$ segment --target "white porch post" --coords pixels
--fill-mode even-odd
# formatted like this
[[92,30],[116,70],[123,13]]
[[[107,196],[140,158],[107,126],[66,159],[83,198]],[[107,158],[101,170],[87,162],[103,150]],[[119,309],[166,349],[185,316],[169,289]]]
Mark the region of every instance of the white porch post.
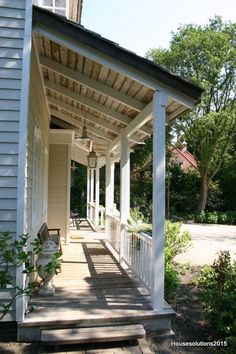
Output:
[[[90,203],[93,205],[94,201],[94,169],[91,169],[91,173],[90,186]],[[91,219],[94,224],[94,210],[93,206],[90,209],[90,221]]]
[[95,193],[95,227],[98,227],[99,225],[99,197],[100,181],[100,169],[98,166],[96,169],[96,176]]
[[86,216],[87,214],[87,219],[90,219],[90,209],[89,205],[90,199],[90,169],[91,168],[87,167],[87,210],[86,214],[87,212]]
[[90,202],[93,203],[94,201],[94,171],[95,170],[91,169],[91,173],[90,186]]
[[110,231],[110,225],[109,218],[106,216],[111,214],[113,208],[114,200],[114,163],[110,154],[111,153],[107,153],[106,158],[106,183],[105,202],[105,207],[106,221],[105,225],[106,233],[106,238],[109,239]]
[[125,226],[127,223],[130,211],[130,156],[128,146],[128,137],[124,133],[122,130],[121,135],[121,149],[120,172],[120,219],[121,223],[120,238],[120,262],[124,256],[124,252],[125,252],[124,248]]
[[153,214],[152,219],[153,225],[152,238],[153,260],[152,258],[153,275],[152,294],[151,294],[153,310],[162,310],[164,306],[164,232],[165,210],[165,131],[167,96],[165,93],[155,91],[153,99]]

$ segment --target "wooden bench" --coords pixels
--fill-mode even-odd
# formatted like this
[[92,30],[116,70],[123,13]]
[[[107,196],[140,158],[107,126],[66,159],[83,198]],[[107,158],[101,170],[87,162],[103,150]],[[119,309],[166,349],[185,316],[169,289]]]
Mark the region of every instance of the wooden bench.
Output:
[[61,240],[60,232],[60,228],[50,228],[49,230],[46,223],[43,223],[37,235],[42,245],[45,241],[52,240],[57,246],[57,250],[62,253]]

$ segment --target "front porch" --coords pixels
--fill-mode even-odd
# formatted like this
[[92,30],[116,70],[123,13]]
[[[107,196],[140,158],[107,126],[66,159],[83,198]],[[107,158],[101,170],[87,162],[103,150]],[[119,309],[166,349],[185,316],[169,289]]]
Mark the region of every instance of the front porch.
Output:
[[124,270],[116,259],[114,254],[110,251],[109,243],[105,238],[104,231],[93,232],[86,221],[82,221],[79,231],[72,228],[70,245],[63,245],[63,260],[61,272],[53,278],[56,289],[55,297],[42,297],[36,296],[32,297],[29,304],[34,310],[25,316],[24,322],[18,323],[18,340],[40,340],[42,329],[86,327],[96,327],[123,324],[143,324],[146,329],[171,330],[171,319],[174,315],[174,311],[166,304],[162,311],[152,311],[150,292],[142,281],[135,275],[127,265]]

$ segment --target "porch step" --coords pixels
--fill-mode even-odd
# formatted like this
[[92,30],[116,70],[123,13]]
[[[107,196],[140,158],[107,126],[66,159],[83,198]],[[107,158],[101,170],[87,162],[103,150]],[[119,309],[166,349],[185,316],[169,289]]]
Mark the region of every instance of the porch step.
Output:
[[47,330],[41,330],[41,342],[48,345],[80,344],[89,343],[106,342],[119,341],[139,339],[145,337],[146,333],[144,327],[140,324],[136,324],[132,325],[126,325],[112,326],[100,327],[78,328],[59,329]]

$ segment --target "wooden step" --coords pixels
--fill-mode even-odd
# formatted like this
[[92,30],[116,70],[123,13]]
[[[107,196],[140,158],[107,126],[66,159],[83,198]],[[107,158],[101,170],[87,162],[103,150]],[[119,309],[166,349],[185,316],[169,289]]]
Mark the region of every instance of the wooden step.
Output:
[[129,340],[139,339],[145,337],[146,332],[141,324],[135,324],[133,325],[121,325],[101,327],[77,328],[62,329],[44,330],[41,331],[41,342],[48,345],[78,344],[86,343],[107,342]]

